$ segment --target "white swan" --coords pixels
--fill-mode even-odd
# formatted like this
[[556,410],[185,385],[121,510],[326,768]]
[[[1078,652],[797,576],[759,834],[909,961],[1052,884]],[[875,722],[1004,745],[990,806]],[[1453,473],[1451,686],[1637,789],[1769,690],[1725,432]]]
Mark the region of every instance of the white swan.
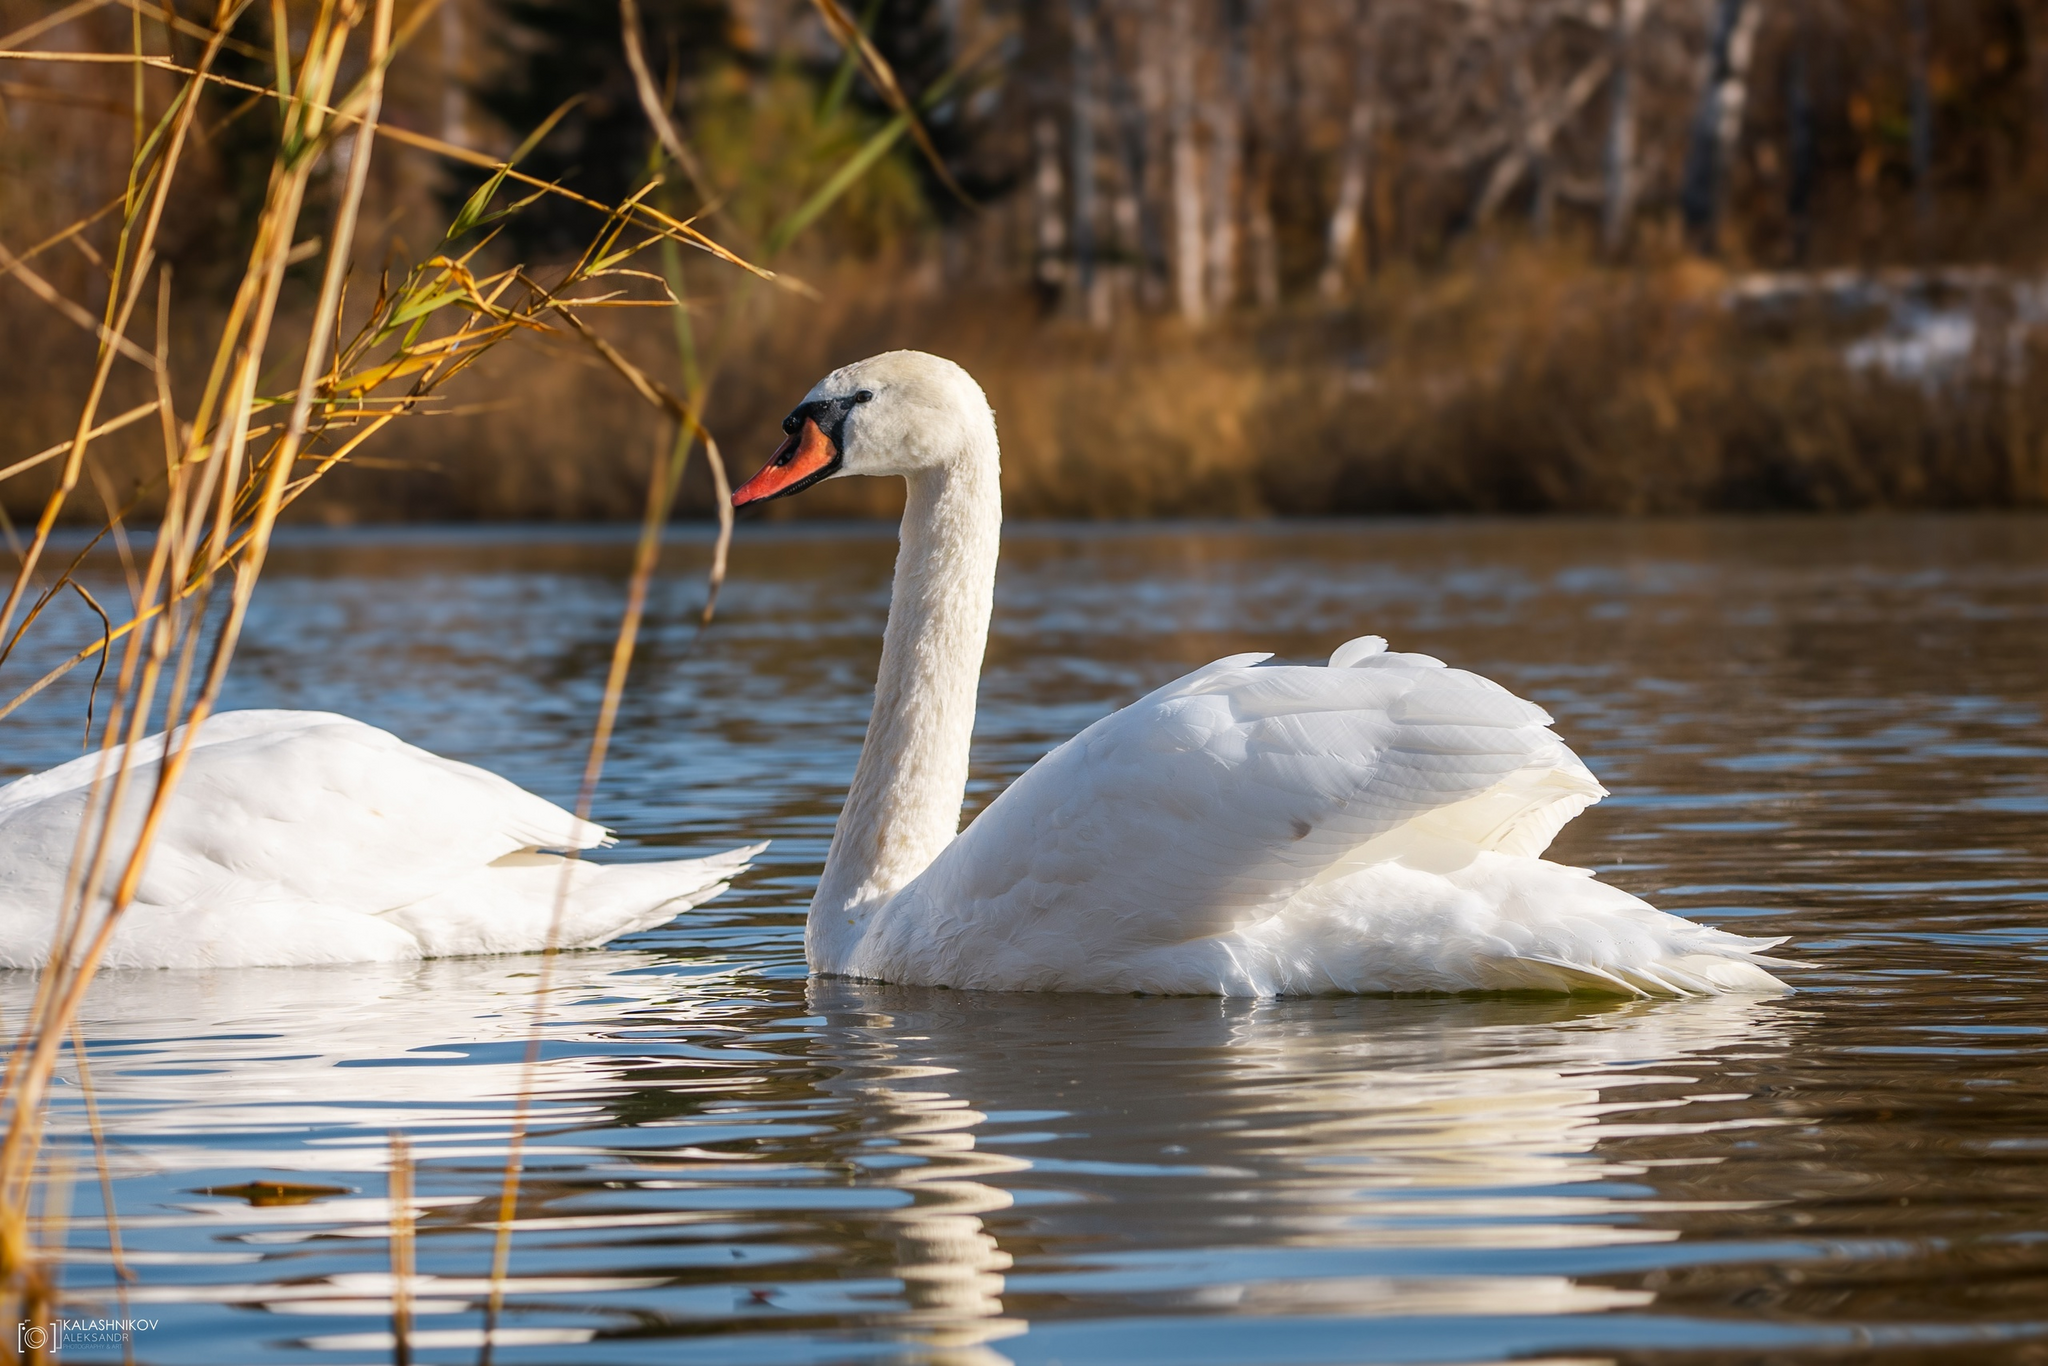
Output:
[[[726,889],[760,845],[705,858],[603,866],[540,851],[608,845],[606,831],[494,774],[414,748],[381,729],[332,713],[250,709],[216,714],[203,723],[146,862],[138,893],[113,936],[104,966],[154,968],[289,966],[538,951],[547,947],[563,878],[569,886],[555,943],[564,948],[594,947],[627,932],[652,927]],[[82,817],[104,760],[95,752],[0,788],[0,968],[40,968],[48,958]],[[158,778],[165,736],[138,741],[108,864],[118,877]],[[126,758],[117,748],[103,771]]]
[[891,352],[832,372],[784,420],[788,439],[732,499],[737,506],[795,493],[824,478],[857,474],[903,476],[908,494],[872,718],[806,926],[808,963],[819,974],[967,988],[1256,995],[1526,989],[1659,995],[1782,990],[1760,953],[1781,941],[1740,937],[1668,915],[1582,871],[1538,858],[1561,826],[1605,791],[1548,728],[1549,716],[1490,681],[1365,637],[1340,646],[1327,666],[1260,667],[1267,654],[1219,659],[1100,721],[1038,761],[957,836],[980,665],[989,624],[1001,518],[997,433],[984,393],[958,365],[918,352]]

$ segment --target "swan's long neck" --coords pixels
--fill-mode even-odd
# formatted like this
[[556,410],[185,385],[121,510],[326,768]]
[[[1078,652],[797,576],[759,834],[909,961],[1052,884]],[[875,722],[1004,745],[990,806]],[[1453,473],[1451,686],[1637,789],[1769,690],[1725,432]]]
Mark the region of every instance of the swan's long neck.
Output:
[[838,971],[870,914],[921,872],[956,835],[965,791],[977,689],[990,618],[1001,523],[999,468],[992,423],[984,436],[977,431],[956,461],[911,475],[872,714],[864,745],[810,913],[806,936],[811,964],[817,971]]

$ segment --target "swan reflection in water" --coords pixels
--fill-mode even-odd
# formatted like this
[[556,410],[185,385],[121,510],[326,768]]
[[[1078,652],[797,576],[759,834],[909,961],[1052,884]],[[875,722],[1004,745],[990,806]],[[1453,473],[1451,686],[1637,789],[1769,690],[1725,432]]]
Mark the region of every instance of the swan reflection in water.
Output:
[[[190,1169],[223,1160],[300,1166],[315,1157],[323,1169],[382,1170],[390,1129],[454,1130],[499,1137],[514,1108],[544,964],[541,957],[525,955],[299,968],[101,972],[80,1017],[106,1122],[124,1137],[233,1135],[231,1151],[186,1147],[151,1149],[152,1162]],[[597,1094],[617,1088],[617,1061],[652,1031],[672,1030],[678,998],[711,988],[726,974],[683,978],[656,956],[620,950],[561,954],[549,969],[544,1050],[534,1092],[549,1099],[548,1124],[608,1118]],[[255,1134],[295,1135],[311,1128],[343,1131],[332,1146],[261,1153],[248,1145]],[[0,1010],[21,1010],[34,989],[28,974],[0,973]]]
[[[606,1143],[637,1065],[668,1055],[693,995],[717,1000],[728,972],[687,971],[653,953],[598,951],[560,955],[550,968],[534,956],[209,971],[101,972],[79,1019],[118,1190],[126,1262],[142,1275],[122,1296],[127,1306],[234,1306],[278,1313],[389,1321],[395,1288],[386,1251],[394,1210],[383,1194],[393,1131],[406,1131],[426,1190],[412,1201],[426,1264],[437,1235],[453,1235],[445,1263],[459,1275],[418,1274],[409,1283],[414,1348],[481,1346],[481,1327],[436,1328],[443,1315],[481,1321],[496,1218],[495,1188],[525,1083],[533,1097],[528,1167],[600,1169],[617,1163]],[[505,1284],[509,1325],[495,1334],[497,1346],[587,1343],[620,1318],[613,1306],[549,1323],[531,1323],[523,1301],[656,1290],[668,1277],[590,1272],[581,1258],[566,1269],[519,1267]],[[113,1303],[101,1216],[74,1216],[63,1260],[83,1264],[68,1279],[83,1305]],[[76,1065],[67,1069],[52,1108],[52,1132],[82,1140],[87,1119]],[[322,1351],[390,1353],[394,1337],[382,1328],[300,1338],[297,1346]],[[0,1010],[25,1011],[35,986],[29,974],[0,972]],[[590,1222],[546,1217],[564,1193],[546,1181],[539,1219],[529,1217],[524,1193],[514,1229]],[[543,1053],[529,1076],[525,1059],[541,983],[547,982]]]
[[[1644,1306],[1653,1292],[1478,1267],[1476,1254],[1666,1242],[1679,1237],[1642,1150],[1694,1164],[1716,1159],[1682,1137],[1732,1122],[1692,1099],[1729,1088],[1711,1077],[1717,1052],[1782,1053],[1791,1018],[1779,1000],[1738,997],[1612,1005],[1573,1000],[1432,998],[1265,1001],[991,994],[813,980],[807,987],[630,952],[596,952],[557,960],[535,1110],[545,1167],[528,1180],[508,1322],[523,1342],[601,1341],[607,1333],[866,1336],[933,1366],[991,1366],[1028,1323],[1130,1315],[1557,1315]],[[130,1202],[129,1237],[146,1267],[133,1302],[237,1304],[286,1313],[388,1314],[381,1173],[391,1128],[408,1129],[422,1161],[431,1269],[417,1288],[423,1345],[475,1345],[477,1317],[491,1212],[488,1181],[514,1110],[539,960],[491,959],[301,970],[106,975],[95,987],[84,1022],[118,1174],[155,1181],[152,1209]],[[192,1198],[198,1172],[283,1171],[289,1180],[355,1185],[358,1197],[269,1210]],[[776,1257],[677,1273],[676,1250],[708,1236]],[[340,1238],[353,1258],[320,1280],[289,1259]],[[377,1332],[300,1339],[313,1349],[375,1350]],[[174,1285],[148,1275],[151,1252],[183,1267]],[[0,1005],[20,1011],[31,983],[5,980]],[[595,1264],[589,1239],[634,1231]],[[237,1248],[233,1273],[200,1271]]]
[[[864,1176],[911,1191],[914,1204],[889,1216],[908,1311],[896,1324],[949,1362],[962,1347],[1015,1334],[1039,1303],[1063,1317],[1134,1313],[1529,1315],[1583,1313],[1648,1305],[1653,1292],[1581,1284],[1566,1275],[1332,1274],[1359,1259],[1328,1253],[1376,1249],[1397,1266],[1421,1249],[1455,1250],[1568,1248],[1676,1240],[1677,1230],[1642,1225],[1642,1215],[1684,1209],[1684,1203],[1571,1188],[1646,1175],[1643,1165],[1600,1157],[1595,1145],[1620,1132],[1602,1115],[1628,1109],[1630,1137],[1702,1133],[1721,1125],[1689,1105],[1710,1055],[1733,1046],[1775,1052],[1784,1046],[1778,1001],[1740,997],[1622,1005],[1563,999],[1346,999],[1279,1001],[987,994],[813,980],[814,1055],[842,1070],[822,1087],[850,1101],[863,1126],[848,1141],[888,1161]],[[1627,1092],[1656,1085],[1656,1099]]]

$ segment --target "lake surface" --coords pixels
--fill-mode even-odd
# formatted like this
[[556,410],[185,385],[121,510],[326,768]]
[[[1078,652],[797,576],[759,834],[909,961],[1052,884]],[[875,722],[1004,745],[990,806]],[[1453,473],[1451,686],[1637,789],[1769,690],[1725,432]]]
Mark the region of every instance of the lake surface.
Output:
[[[2048,1339],[2048,518],[1380,523],[1011,531],[983,692],[970,809],[1076,728],[1199,662],[1250,648],[1308,660],[1365,631],[1482,672],[1540,702],[1615,795],[1568,826],[1552,851],[1672,910],[1748,933],[1788,935],[1807,969],[1787,998],[1656,1003],[1504,997],[1237,1001],[992,995],[805,981],[800,924],[864,726],[894,546],[888,530],[743,527],[720,622],[692,648],[703,543],[674,549],[596,809],[626,860],[776,841],[734,892],[662,929],[561,961],[551,985],[496,1361],[507,1363],[1323,1364],[1378,1362],[2043,1362]],[[387,1169],[394,1130],[419,1160],[416,1361],[477,1359],[499,1184],[540,968],[531,957],[347,969],[105,975],[85,1020],[121,1222],[137,1360],[162,1364],[390,1361]],[[273,558],[230,702],[342,710],[571,802],[619,606],[628,545],[610,532],[301,533]],[[121,1313],[75,1084],[59,1088],[74,1318]],[[82,678],[0,725],[0,778],[77,753]],[[204,1193],[255,1181],[331,1187],[295,1204]],[[56,630],[8,677],[25,678],[74,643]],[[0,1007],[18,1020],[30,982],[0,973]],[[119,1349],[74,1340],[61,1361],[119,1360]]]

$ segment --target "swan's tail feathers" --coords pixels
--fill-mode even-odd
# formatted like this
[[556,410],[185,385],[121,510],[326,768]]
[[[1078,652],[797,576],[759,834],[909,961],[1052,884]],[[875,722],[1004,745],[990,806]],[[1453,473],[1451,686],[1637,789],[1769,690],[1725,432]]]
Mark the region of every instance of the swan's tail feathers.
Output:
[[1772,970],[1806,966],[1768,953],[1786,941],[1732,933],[1667,914],[1579,869],[1528,857],[1486,851],[1459,868],[1438,873],[1396,862],[1372,865],[1312,889],[1283,913],[1246,934],[1247,941],[1277,966],[1268,989],[1280,995],[1330,991],[1557,992],[1664,998],[1740,994],[1778,994],[1791,989]]
[[1590,873],[1537,859],[1487,853],[1445,880],[1490,910],[1489,945],[1478,953],[1485,988],[1496,989],[1499,978],[1523,990],[1542,982],[1549,989],[1660,998],[1784,992],[1790,989],[1770,969],[1803,966],[1767,954],[1786,940],[1747,936],[1699,924],[1655,909],[1621,889],[1597,881]]
[[655,927],[729,890],[730,879],[750,868],[752,859],[767,847],[765,842],[698,859],[597,866],[587,888],[579,888],[572,920],[564,925],[562,939],[565,947],[595,947],[621,935]]
[[1770,968],[1800,968],[1807,964],[1766,955],[1763,951],[1785,942],[1783,938],[1757,939],[1708,930],[1702,943],[1641,961],[1577,961],[1548,954],[1527,952],[1494,960],[1490,966],[1488,989],[1561,991],[1571,993],[1613,994],[1641,998],[1676,998],[1732,994],[1772,994],[1789,991],[1790,987],[1771,973]]
[[624,934],[655,927],[729,889],[731,879],[746,870],[766,845],[756,844],[701,858],[625,864],[597,864],[529,850],[509,855],[427,898],[381,916],[418,938],[423,958],[540,951],[550,947],[592,949]]

